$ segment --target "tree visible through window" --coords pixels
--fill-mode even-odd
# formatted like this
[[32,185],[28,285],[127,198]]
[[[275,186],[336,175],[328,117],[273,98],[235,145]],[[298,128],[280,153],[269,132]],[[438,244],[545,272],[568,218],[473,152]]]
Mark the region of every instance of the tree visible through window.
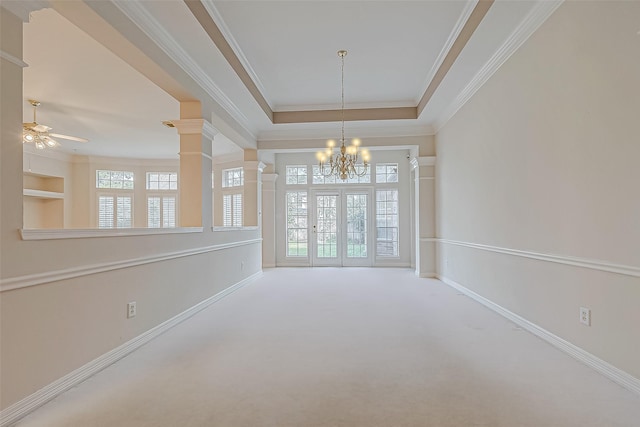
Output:
[[391,190],[376,190],[376,229],[377,233],[376,252],[377,256],[384,257],[394,257],[398,256],[398,236],[399,226],[398,203],[398,189]]
[[380,163],[376,165],[376,183],[394,183],[398,182],[398,163]]
[[286,184],[290,185],[295,184],[307,184],[307,165],[301,166],[286,166]]
[[286,255],[292,257],[303,256],[307,256],[308,252],[308,238],[307,193],[306,191],[300,191],[298,192],[286,192],[286,199],[287,225],[287,251]]
[[96,188],[107,189],[125,189],[130,190],[134,188],[134,173],[127,171],[98,170],[97,170],[96,171]]

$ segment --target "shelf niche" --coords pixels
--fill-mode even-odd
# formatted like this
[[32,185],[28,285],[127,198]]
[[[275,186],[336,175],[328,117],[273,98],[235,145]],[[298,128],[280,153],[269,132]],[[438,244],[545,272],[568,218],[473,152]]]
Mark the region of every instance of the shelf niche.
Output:
[[60,229],[64,228],[64,178],[30,173],[23,173],[23,227],[26,229]]

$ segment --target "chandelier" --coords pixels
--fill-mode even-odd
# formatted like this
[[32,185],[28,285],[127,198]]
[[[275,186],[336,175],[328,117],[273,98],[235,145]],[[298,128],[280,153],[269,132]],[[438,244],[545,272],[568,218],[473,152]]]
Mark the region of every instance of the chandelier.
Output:
[[[363,176],[367,173],[369,164],[370,155],[367,149],[360,149],[361,141],[356,138],[352,139],[350,147],[345,145],[344,124],[344,58],[347,54],[347,50],[341,50],[337,52],[341,60],[341,86],[342,90],[341,95],[341,130],[340,147],[334,151],[337,143],[333,140],[328,140],[326,149],[316,153],[316,157],[319,162],[319,173],[325,177],[335,176],[343,180],[351,179],[357,176]],[[358,163],[360,156],[361,151],[362,163]]]

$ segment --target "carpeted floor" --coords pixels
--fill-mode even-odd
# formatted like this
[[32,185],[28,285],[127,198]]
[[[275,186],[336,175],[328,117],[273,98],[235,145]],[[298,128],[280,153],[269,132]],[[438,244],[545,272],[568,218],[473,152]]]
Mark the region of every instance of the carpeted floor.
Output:
[[438,281],[418,278],[406,269],[315,269],[267,269],[264,276],[220,301],[21,420],[19,427],[117,426],[316,427],[472,426],[591,427],[640,426],[640,398],[498,315]]

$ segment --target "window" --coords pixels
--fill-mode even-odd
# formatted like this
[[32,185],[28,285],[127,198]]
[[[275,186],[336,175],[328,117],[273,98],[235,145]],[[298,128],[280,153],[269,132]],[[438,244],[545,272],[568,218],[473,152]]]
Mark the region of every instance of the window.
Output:
[[96,188],[107,189],[123,189],[130,190],[134,188],[134,173],[126,171],[97,170],[96,170]]
[[226,188],[231,187],[236,187],[243,186],[244,182],[244,177],[243,168],[236,168],[232,169],[228,169],[222,171],[223,180],[222,187]]
[[376,183],[394,183],[398,182],[398,163],[380,163],[376,165]]
[[147,172],[146,177],[146,190],[177,190],[177,172]]
[[176,200],[175,196],[149,196],[147,199],[147,226],[150,228],[171,228],[176,227]]
[[242,201],[242,194],[236,193],[238,194],[227,194],[223,195],[223,227],[242,227],[243,212]]
[[398,233],[399,227],[398,204],[398,189],[391,190],[376,190],[376,227],[377,231],[376,254],[381,257],[398,257]]
[[305,165],[303,166],[286,166],[286,184],[290,185],[291,184],[307,184],[307,166]]
[[308,252],[308,238],[307,233],[308,229],[307,218],[307,192],[302,191],[298,192],[286,192],[286,199],[287,229],[287,243],[286,256],[290,257],[307,256]]
[[126,195],[100,195],[98,198],[98,228],[132,228],[132,196]]
[[[319,166],[314,165],[312,169],[313,173],[312,182],[314,184],[329,184],[340,183],[338,184],[346,183],[350,184],[365,183],[371,183],[370,167],[366,169],[366,173],[362,176],[354,176],[353,178],[349,178],[345,181],[338,179],[333,175],[327,177],[323,175],[320,170]],[[362,173],[364,166],[362,165],[357,165],[356,170],[358,173]]]
[[319,166],[314,165],[312,169],[313,173],[312,182],[314,184],[333,184],[336,182],[335,179],[335,175],[332,175],[327,177],[321,174]]
[[[361,176],[354,176],[353,178],[349,178],[345,181],[339,180],[339,182],[354,183],[370,183],[371,181],[370,167],[367,167],[365,173]],[[362,165],[356,165],[355,167],[356,171],[358,174],[362,174],[364,170],[364,166]]]

